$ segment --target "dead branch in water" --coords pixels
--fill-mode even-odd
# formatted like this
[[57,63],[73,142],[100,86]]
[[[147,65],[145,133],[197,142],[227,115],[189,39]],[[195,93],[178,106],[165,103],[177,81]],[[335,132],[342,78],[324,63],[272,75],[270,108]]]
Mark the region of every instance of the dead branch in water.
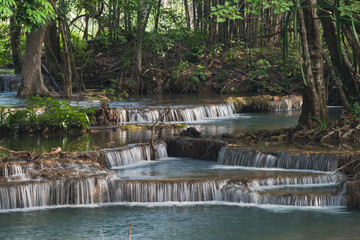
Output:
[[17,155],[20,154],[25,154],[29,156],[33,155],[30,153],[32,152],[26,151],[18,151],[10,150],[0,146],[0,150],[6,151],[6,152]]
[[[155,148],[154,141],[156,125],[158,125],[158,124],[160,121],[163,122],[165,117],[169,114],[170,110],[170,105],[168,105],[161,113],[157,119],[154,122],[150,128],[151,130],[151,143],[150,141],[151,157],[154,161],[155,159]],[[161,132],[161,128],[159,131]]]
[[[26,155],[27,159],[24,160],[29,161],[33,161],[38,159],[43,156],[55,155],[58,154],[63,153],[61,148],[60,147],[54,148],[52,148],[52,151],[47,153],[41,153],[37,155],[35,155],[32,153],[28,151],[16,151],[5,148],[0,146],[0,150],[3,151],[10,153],[17,156]],[[0,159],[0,162],[4,161],[2,160],[4,159]]]

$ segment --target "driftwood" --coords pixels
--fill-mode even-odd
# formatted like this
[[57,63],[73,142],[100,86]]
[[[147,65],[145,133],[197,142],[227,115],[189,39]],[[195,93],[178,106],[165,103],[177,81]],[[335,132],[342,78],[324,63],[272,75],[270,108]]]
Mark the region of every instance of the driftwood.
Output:
[[[163,122],[166,115],[167,116],[169,114],[170,110],[170,105],[163,110],[159,116],[154,122],[150,128],[151,130],[151,141],[150,143],[151,159],[155,160],[155,147],[154,142],[155,132],[156,126],[160,121]],[[160,131],[161,133],[161,128]]]
[[131,233],[133,225],[133,223],[132,221],[129,229],[129,240],[131,240]]
[[[35,155],[32,153],[28,151],[16,151],[5,148],[0,146],[0,150],[10,153],[13,155],[19,155],[17,156],[26,155],[27,158],[24,160],[29,161],[33,161],[38,159],[43,156],[47,156],[59,154],[63,153],[61,148],[60,147],[54,148],[52,148],[52,151],[47,153],[42,153]],[[4,159],[0,159],[0,162],[4,161],[2,160]]]

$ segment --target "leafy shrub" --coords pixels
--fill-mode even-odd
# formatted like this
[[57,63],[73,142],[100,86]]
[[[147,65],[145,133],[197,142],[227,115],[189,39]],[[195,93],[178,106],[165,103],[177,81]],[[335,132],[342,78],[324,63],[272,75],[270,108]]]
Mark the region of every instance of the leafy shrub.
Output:
[[199,65],[192,65],[187,61],[186,61],[179,63],[176,67],[176,68],[174,72],[174,78],[177,79],[187,80],[187,85],[188,87],[194,89],[192,90],[196,90],[197,86],[200,82],[202,80],[206,80],[207,76],[205,69],[205,66]]
[[356,102],[350,105],[351,114],[355,117],[353,118],[359,121],[360,121],[360,103],[358,102]]
[[28,99],[28,105],[25,109],[17,111],[6,111],[3,107],[0,112],[0,126],[2,130],[11,129],[34,131],[59,130],[69,130],[74,128],[81,129],[87,129],[93,120],[89,118],[88,114],[93,113],[94,109],[88,109],[71,106],[69,101],[62,101],[54,100],[49,97],[32,97]]
[[9,29],[10,28],[9,25],[1,24],[0,27],[0,67],[5,66],[12,63],[11,50],[10,38]]

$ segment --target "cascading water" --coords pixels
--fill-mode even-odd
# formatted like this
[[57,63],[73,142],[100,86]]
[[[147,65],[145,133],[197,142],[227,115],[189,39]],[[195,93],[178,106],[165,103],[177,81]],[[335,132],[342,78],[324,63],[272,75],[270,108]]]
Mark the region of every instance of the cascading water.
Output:
[[110,194],[104,190],[103,192],[100,186],[104,186],[106,179],[100,178],[90,178],[86,179],[68,179],[62,180],[40,181],[34,181],[23,183],[18,183],[10,185],[0,185],[0,209],[12,209],[21,208],[42,207],[49,206],[89,204],[101,202],[104,200],[102,199],[109,200],[105,196]]
[[221,149],[219,153],[218,163],[223,165],[242,166],[246,167],[267,168],[297,169],[307,170],[322,171],[332,171],[336,169],[338,165],[339,157],[335,155],[313,153],[309,154],[289,153],[284,152],[278,153],[273,153],[259,152],[247,149],[239,149],[226,147]]
[[[0,209],[10,209],[70,205],[135,202],[203,202],[214,201],[221,204],[226,202],[259,205],[266,204],[300,206],[343,206],[347,204],[339,184],[341,176],[329,172],[319,173],[289,173],[283,176],[260,177],[212,178],[167,179],[155,180],[122,179],[110,174],[95,165],[83,162],[65,162],[64,164],[53,163],[51,171],[58,171],[66,177],[57,177],[57,173],[49,177],[43,177],[43,169],[36,169],[33,163],[4,164],[0,165],[0,175],[8,180],[0,184]],[[245,155],[264,166],[275,167],[276,157],[283,158],[290,162],[289,169],[293,166],[312,166],[316,171],[320,169],[326,171],[332,169],[333,165],[328,163],[333,161],[337,162],[337,158],[320,161],[315,164],[299,164],[288,159],[290,155],[299,161],[306,161],[300,159],[309,158],[315,162],[317,158],[326,159],[322,154],[300,156],[290,153],[275,154],[264,157],[257,157],[257,153],[247,150]],[[104,150],[110,164],[131,164],[143,160],[150,160],[150,147],[146,144],[142,144],[120,149]],[[335,187],[335,191],[320,193],[296,192],[292,193],[282,192],[282,188],[315,187],[322,184]],[[234,155],[244,155],[244,151],[227,147],[220,151],[218,162],[225,161],[226,158],[237,159]],[[158,143],[155,147],[157,159],[167,157],[166,147],[165,143]],[[269,187],[280,187],[275,191],[267,191]],[[20,179],[13,178],[19,175],[28,176]],[[70,171],[64,174],[63,171]],[[271,164],[266,163],[268,160]]]
[[15,163],[6,163],[8,164],[4,164],[0,165],[0,177],[4,177],[7,181],[24,180],[30,179],[30,175],[34,170],[34,164],[32,163],[19,163],[21,164]]
[[280,100],[270,101],[269,103],[269,107],[270,111],[276,111],[293,110],[300,109],[302,105],[302,97],[293,95],[292,95],[284,97],[278,99]]
[[287,185],[285,186],[298,185],[317,185],[336,184],[342,181],[342,177],[337,174],[323,174],[321,175],[311,175],[305,176],[283,177],[271,177],[259,179],[255,179],[251,181],[251,183],[247,184],[252,188],[257,188],[273,186],[282,186]]
[[[233,104],[216,104],[212,105],[206,105],[194,107],[184,108],[170,108],[167,114],[165,114],[163,121],[166,122],[189,122],[202,120],[206,118],[211,118],[232,116],[235,112]],[[118,124],[129,123],[151,123],[157,120],[165,109],[146,109],[141,108],[137,109],[127,109],[119,110],[119,119]]]
[[[151,150],[149,144],[141,144],[115,150],[107,151],[105,160],[106,160],[108,168],[120,167],[129,165],[134,164],[140,161],[147,161],[151,160]],[[154,145],[156,159],[167,158],[166,144],[162,142]]]
[[320,195],[318,196],[310,194],[295,195],[281,194],[265,194],[261,192],[251,190],[246,183],[239,181],[234,182],[230,179],[227,180],[218,180],[196,181],[192,180],[162,181],[147,181],[125,180],[116,180],[112,182],[112,188],[116,190],[113,196],[113,200],[117,202],[192,202],[207,201],[232,202],[250,204],[271,204],[282,205],[305,206],[343,206],[347,203],[342,195]]

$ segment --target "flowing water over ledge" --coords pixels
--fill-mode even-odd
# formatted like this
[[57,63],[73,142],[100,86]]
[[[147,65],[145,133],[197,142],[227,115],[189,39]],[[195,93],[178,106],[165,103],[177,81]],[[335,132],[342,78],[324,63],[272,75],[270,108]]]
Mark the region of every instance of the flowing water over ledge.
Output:
[[[340,239],[355,239],[360,233],[356,220],[360,217],[359,212],[347,210],[342,208],[346,203],[345,189],[340,184],[342,177],[331,172],[337,165],[337,160],[326,156],[316,155],[297,156],[293,153],[276,154],[267,152],[242,152],[237,149],[232,153],[232,149],[223,149],[228,156],[220,156],[218,162],[202,161],[180,158],[166,158],[163,144],[157,145],[158,161],[150,161],[149,149],[145,144],[106,150],[107,166],[117,173],[114,177],[105,172],[99,175],[91,174],[90,169],[83,177],[78,173],[67,179],[50,179],[45,176],[37,177],[35,166],[27,163],[15,166],[0,167],[0,178],[7,179],[0,187],[0,226],[1,238],[9,239],[13,238],[56,239],[102,239],[101,229],[106,239],[126,238],[130,221],[134,222],[133,239],[329,239],[333,237]],[[228,108],[219,103],[214,111],[208,110],[212,114],[225,113],[213,119],[206,117],[199,126],[214,132],[222,133],[236,131],[233,126],[236,121],[247,119],[249,126],[259,119],[264,118],[258,124],[259,129],[273,116],[279,117],[279,121],[286,116],[296,125],[298,115],[297,111],[242,115],[216,110],[217,107]],[[95,136],[93,141],[117,147],[127,143],[147,141],[146,132],[135,137],[137,133],[127,133],[125,138],[118,133],[105,132]],[[197,107],[190,106],[192,112],[206,112]],[[229,121],[228,127],[223,128],[222,123]],[[248,157],[234,157],[240,153]],[[268,128],[274,128],[272,121]],[[235,162],[224,165],[226,161]],[[242,128],[243,122],[237,127]]]
[[[34,163],[21,162],[17,163],[1,163],[0,173],[4,181],[0,185],[0,209],[10,209],[69,205],[132,202],[206,202],[210,201],[260,205],[264,204],[326,207],[333,206],[346,206],[346,199],[343,194],[345,190],[340,186],[341,177],[330,172],[329,162],[338,162],[336,155],[323,156],[310,154],[295,158],[292,154],[280,153],[280,160],[284,156],[292,156],[286,169],[294,172],[284,171],[281,164],[273,164],[275,152],[271,157],[260,158],[263,164],[247,165],[248,170],[238,169],[221,169],[222,164],[240,155],[243,159],[258,162],[258,157],[248,156],[248,150],[244,153],[242,149],[224,147],[220,151],[217,163],[206,161],[201,162],[193,160],[186,165],[183,158],[167,159],[166,144],[161,142],[155,145],[155,155],[160,161],[150,162],[150,148],[148,144],[133,145],[126,148],[110,149],[87,153],[95,157],[94,161],[99,162],[105,160],[107,166],[112,168],[125,167],[118,170],[116,178],[95,164],[68,160],[59,160],[55,161],[43,160],[41,168],[35,167]],[[280,188],[276,191],[268,191],[262,187],[266,186],[291,186],[300,190],[291,193]],[[327,187],[328,191],[315,191],[319,184]],[[313,189],[313,191],[303,191],[304,187]]]

